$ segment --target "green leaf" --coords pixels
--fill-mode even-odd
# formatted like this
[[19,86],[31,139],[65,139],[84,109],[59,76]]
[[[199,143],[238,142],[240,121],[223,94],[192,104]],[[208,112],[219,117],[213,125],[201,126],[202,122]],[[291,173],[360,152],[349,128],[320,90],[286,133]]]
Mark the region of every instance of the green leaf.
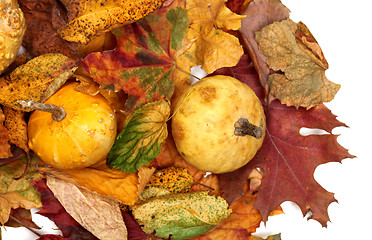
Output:
[[163,144],[168,135],[166,121],[169,119],[170,109],[169,103],[164,100],[154,102],[149,103],[138,109],[134,112],[128,121],[125,128],[122,131],[117,137],[113,146],[108,155],[107,165],[112,168],[120,169],[121,171],[130,172],[136,172],[138,168],[154,159],[160,152]]
[[171,234],[171,240],[187,239],[204,233],[214,228],[230,216],[231,212],[226,201],[223,198],[210,195],[205,191],[201,192],[195,192],[179,194],[174,194],[156,198],[152,198],[146,202],[136,205],[132,208],[134,217],[143,227],[143,231],[150,234],[156,231],[156,236],[161,238],[168,239]]
[[287,106],[304,107],[308,109],[321,103],[331,101],[341,86],[328,80],[325,75],[325,70],[329,67],[318,44],[304,24],[300,23],[296,23],[289,19],[279,22],[275,22],[265,27],[260,31],[256,33],[256,39],[259,45],[259,49],[267,58],[266,62],[270,68],[276,72],[270,75],[268,81],[270,88],[270,93],[280,100],[282,104],[286,104]]

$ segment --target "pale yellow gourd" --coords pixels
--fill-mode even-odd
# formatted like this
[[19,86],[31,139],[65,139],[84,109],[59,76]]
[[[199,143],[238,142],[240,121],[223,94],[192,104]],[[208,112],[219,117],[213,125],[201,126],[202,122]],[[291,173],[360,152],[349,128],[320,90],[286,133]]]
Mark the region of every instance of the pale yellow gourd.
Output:
[[179,152],[187,162],[199,169],[204,171],[216,173],[223,173],[233,171],[243,166],[253,158],[263,142],[266,127],[266,123],[264,111],[260,101],[251,88],[247,85],[232,77],[219,75],[205,78],[190,87],[183,95],[175,108],[176,112],[172,120],[172,134]]
[[104,97],[100,94],[93,96],[74,90],[74,87],[79,83],[73,82],[64,86],[48,99],[44,104],[52,104],[63,108],[66,114],[65,118],[60,121],[53,119],[51,113],[40,111],[34,111],[29,118],[28,127],[29,146],[40,158],[44,162],[58,169],[77,169],[87,167],[105,159],[114,142],[117,131],[117,125],[115,115],[109,104]]
[[26,24],[24,16],[18,4],[17,0],[2,0],[0,3],[0,74],[14,61],[21,46],[23,38],[26,28]]

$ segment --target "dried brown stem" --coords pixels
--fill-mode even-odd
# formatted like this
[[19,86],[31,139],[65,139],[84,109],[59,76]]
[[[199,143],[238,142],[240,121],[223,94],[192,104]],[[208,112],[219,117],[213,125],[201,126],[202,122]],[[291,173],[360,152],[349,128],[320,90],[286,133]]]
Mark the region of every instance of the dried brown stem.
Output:
[[61,121],[66,117],[66,113],[63,108],[55,105],[51,104],[40,103],[33,100],[27,100],[23,101],[18,101],[18,102],[23,108],[27,108],[33,110],[37,110],[41,111],[48,112],[52,113],[52,118],[56,121]]

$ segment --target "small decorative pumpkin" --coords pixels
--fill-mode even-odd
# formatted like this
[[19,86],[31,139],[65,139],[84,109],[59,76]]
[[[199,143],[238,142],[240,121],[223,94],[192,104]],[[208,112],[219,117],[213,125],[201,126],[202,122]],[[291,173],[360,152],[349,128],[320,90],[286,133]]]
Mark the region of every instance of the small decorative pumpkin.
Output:
[[23,13],[20,8],[16,0],[5,0],[0,2],[0,74],[14,61],[21,46],[26,27],[25,19]]
[[176,146],[179,152],[187,162],[199,169],[204,171],[216,173],[223,173],[233,171],[241,167],[247,163],[253,158],[263,142],[266,127],[266,123],[264,111],[261,102],[249,86],[232,77],[218,75],[205,78],[190,87],[183,94],[175,109],[176,112],[172,120],[172,131]]
[[58,169],[77,169],[90,166],[102,160],[106,157],[114,142],[117,131],[117,125],[115,115],[106,99],[101,95],[92,96],[75,90],[74,87],[79,83],[73,82],[63,86],[42,105],[45,106],[57,106],[63,109],[66,115],[62,120],[54,118],[50,113],[36,110],[30,116],[28,126],[29,147],[39,156],[42,161]]

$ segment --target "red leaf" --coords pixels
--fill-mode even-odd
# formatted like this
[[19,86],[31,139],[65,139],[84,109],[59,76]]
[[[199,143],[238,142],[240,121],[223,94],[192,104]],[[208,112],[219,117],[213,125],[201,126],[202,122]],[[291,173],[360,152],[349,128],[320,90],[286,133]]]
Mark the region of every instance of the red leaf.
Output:
[[122,213],[123,219],[127,228],[128,234],[128,240],[159,240],[159,238],[152,236],[149,235],[142,231],[141,227],[133,217],[128,211],[123,211]]
[[59,235],[50,234],[46,234],[44,235],[43,235],[39,238],[36,240],[68,240],[68,239],[63,237]]
[[71,240],[93,240],[98,239],[85,229],[68,214],[63,207],[55,197],[46,184],[46,180],[43,179],[33,183],[35,187],[41,196],[42,206],[41,210],[36,213],[46,217],[55,222],[55,223],[62,232],[64,238]]
[[[242,194],[244,181],[240,181],[247,178],[252,169],[259,168],[264,172],[262,182],[254,208],[258,208],[265,222],[270,213],[285,201],[292,201],[298,204],[304,215],[310,210],[313,218],[325,226],[329,220],[327,209],[328,205],[335,201],[334,194],[327,191],[316,182],[313,175],[317,166],[330,162],[340,162],[345,158],[353,158],[346,149],[337,143],[337,136],[330,133],[333,128],[346,125],[338,121],[331,111],[321,104],[309,110],[302,108],[288,107],[275,100],[267,106],[263,98],[263,88],[260,84],[258,77],[253,75],[248,60],[245,56],[236,67],[228,69],[222,69],[223,73],[235,76],[243,82],[247,83],[255,91],[268,110],[266,113],[268,121],[266,135],[263,145],[253,160],[244,167],[233,172],[220,175],[221,189],[226,199],[230,202]],[[299,131],[303,127],[324,130],[330,134],[302,136]],[[230,186],[233,181],[235,186]]]

